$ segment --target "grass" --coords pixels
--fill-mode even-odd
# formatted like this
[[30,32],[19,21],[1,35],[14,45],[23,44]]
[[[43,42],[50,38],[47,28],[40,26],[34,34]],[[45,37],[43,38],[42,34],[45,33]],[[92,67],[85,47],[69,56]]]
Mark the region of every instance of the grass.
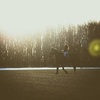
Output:
[[55,74],[56,70],[16,70],[10,71],[12,70],[6,71],[0,71],[0,100],[95,100],[100,100],[100,69],[77,69],[76,74],[73,74],[73,69],[67,69],[68,73],[67,75],[63,70],[60,69],[58,74]]

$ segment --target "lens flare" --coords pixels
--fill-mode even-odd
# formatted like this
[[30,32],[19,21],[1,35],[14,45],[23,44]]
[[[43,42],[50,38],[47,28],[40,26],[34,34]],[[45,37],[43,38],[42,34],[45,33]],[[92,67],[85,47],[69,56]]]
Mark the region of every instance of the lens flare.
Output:
[[91,55],[97,57],[95,56],[100,56],[100,40],[96,39],[97,40],[93,40],[89,45],[89,49],[88,47],[89,52]]

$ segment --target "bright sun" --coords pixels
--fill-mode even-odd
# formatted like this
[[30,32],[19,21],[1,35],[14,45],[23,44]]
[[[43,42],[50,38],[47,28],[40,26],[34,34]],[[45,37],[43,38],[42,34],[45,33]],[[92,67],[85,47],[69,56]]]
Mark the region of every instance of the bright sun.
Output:
[[[100,8],[99,3],[93,0],[92,1],[90,0],[87,1],[87,0],[82,1],[78,0],[42,0],[4,0],[0,1],[0,31],[1,31],[7,34],[14,35],[23,35],[27,33],[35,33],[36,30],[41,29],[39,30],[43,29],[47,26],[52,25],[56,25],[60,23],[62,24],[71,23],[75,25],[80,24],[81,24],[90,20],[94,20],[98,21],[99,20],[99,16],[97,10]],[[95,5],[97,6],[93,7],[94,3],[96,3]],[[91,1],[91,6],[90,4]],[[89,4],[89,8],[88,6]]]

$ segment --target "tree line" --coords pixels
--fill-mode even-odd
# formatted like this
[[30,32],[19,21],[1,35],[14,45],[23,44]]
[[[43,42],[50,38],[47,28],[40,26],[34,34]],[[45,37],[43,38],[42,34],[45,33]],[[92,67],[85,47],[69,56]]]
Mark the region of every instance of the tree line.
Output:
[[75,25],[62,25],[60,24],[57,26],[56,27],[50,26],[45,29],[41,31],[37,31],[37,32],[33,34],[29,34],[22,37],[12,37],[8,35],[4,35],[3,33],[0,33],[0,67],[34,67],[47,66],[45,67],[51,66],[55,66],[55,61],[53,56],[52,62],[49,58],[50,48],[53,47],[60,51],[64,49],[64,42],[67,41],[69,45],[69,51],[72,52],[76,52],[79,56],[79,61],[80,65],[78,66],[96,66],[100,65],[98,60],[100,57],[95,57],[91,56],[88,50],[89,43],[93,40],[96,39],[100,39],[100,22],[92,21],[89,22],[81,25],[73,26]]

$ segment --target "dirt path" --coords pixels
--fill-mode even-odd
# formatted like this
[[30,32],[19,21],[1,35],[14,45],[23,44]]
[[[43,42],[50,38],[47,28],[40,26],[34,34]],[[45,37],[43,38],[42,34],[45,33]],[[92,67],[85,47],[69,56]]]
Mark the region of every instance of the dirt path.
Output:
[[100,100],[100,70],[88,70],[78,69],[76,73],[77,74],[73,74],[73,70],[68,69],[68,74],[66,74],[61,70],[60,70],[58,75],[55,74],[55,70],[32,70],[8,71],[0,71],[0,100]]

